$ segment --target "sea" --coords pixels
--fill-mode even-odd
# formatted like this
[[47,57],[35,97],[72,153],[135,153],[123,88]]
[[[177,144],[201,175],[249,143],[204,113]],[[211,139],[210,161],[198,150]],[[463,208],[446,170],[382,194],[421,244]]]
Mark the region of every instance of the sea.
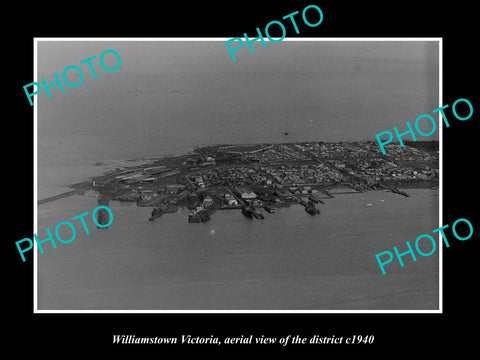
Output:
[[[90,215],[97,205],[98,193],[91,191],[38,206],[38,230],[39,240],[47,237],[45,228],[54,229],[56,225],[88,211],[89,215],[85,219],[89,232],[88,236],[79,221],[75,222],[77,231],[76,238],[69,244],[58,243],[55,249],[45,242],[45,254],[38,253],[38,290],[37,305],[39,310],[434,310],[439,308],[439,251],[428,257],[418,256],[415,263],[409,255],[403,257],[405,266],[401,267],[396,260],[385,266],[386,274],[381,273],[375,254],[398,247],[399,252],[407,251],[406,240],[413,244],[417,237],[438,227],[438,190],[424,189],[408,189],[408,198],[384,190],[353,194],[337,194],[318,205],[322,214],[313,216],[306,213],[301,205],[276,209],[275,213],[265,213],[265,220],[249,219],[238,210],[218,210],[208,223],[188,224],[188,210],[180,209],[176,214],[167,214],[153,221],[148,221],[152,208],[138,207],[133,203],[112,201],[109,206],[114,216],[112,224],[106,229],[96,228]],[[65,225],[59,233],[64,240],[72,237]],[[101,172],[102,167],[90,165],[90,174]],[[61,192],[61,186],[51,186],[50,193]],[[77,168],[78,173],[86,175],[88,166]],[[429,252],[429,244],[422,244],[423,252]],[[76,171],[64,171],[71,178]]]

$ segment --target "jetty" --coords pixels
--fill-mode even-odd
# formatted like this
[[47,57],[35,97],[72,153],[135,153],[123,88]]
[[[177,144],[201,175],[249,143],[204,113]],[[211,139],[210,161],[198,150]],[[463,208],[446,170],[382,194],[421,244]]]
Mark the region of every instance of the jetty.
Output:
[[79,188],[81,189],[77,189],[66,192],[59,194],[46,198],[39,200],[38,200],[37,204],[40,205],[44,204],[45,203],[57,200],[63,198],[78,194],[81,194],[90,188]]
[[398,189],[399,188],[388,187],[382,184],[378,184],[379,187],[389,190],[393,193],[396,193],[402,195],[406,197],[409,197],[408,193],[407,193],[403,191]]
[[304,206],[305,207],[305,211],[311,215],[319,214],[322,212],[317,208],[315,207],[314,203],[310,201],[306,202],[302,200],[299,200],[300,204]]
[[324,204],[326,203],[314,195],[310,195],[309,198],[309,200],[315,203],[319,203]]
[[257,219],[264,219],[264,215],[257,211],[256,210],[254,207],[250,206],[246,206],[242,207],[242,214],[250,218],[254,217]]
[[335,198],[334,197],[329,191],[330,190],[325,189],[323,190],[321,190],[324,194],[331,198]]
[[220,209],[220,206],[215,205],[211,205],[205,209],[195,213],[189,215],[188,222],[193,223],[207,222],[211,219],[210,216],[218,210]]

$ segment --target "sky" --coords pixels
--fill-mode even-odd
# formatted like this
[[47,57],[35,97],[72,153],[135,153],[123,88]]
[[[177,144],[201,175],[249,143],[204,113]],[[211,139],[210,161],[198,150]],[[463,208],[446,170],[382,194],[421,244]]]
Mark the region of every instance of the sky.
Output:
[[[197,145],[235,143],[375,140],[375,134],[393,128],[406,129],[406,120],[413,124],[417,117],[439,107],[439,71],[438,42],[412,41],[284,41],[277,43],[268,43],[264,49],[259,41],[253,44],[255,52],[251,54],[246,45],[235,53],[237,61],[233,62],[224,41],[156,41],[152,42],[112,41],[77,42],[67,41],[39,41],[38,46],[38,82],[43,76],[48,84],[54,81],[53,72],[61,75],[65,67],[75,64],[84,70],[84,82],[77,88],[66,87],[63,93],[56,87],[51,88],[52,98],[48,98],[44,90],[35,99],[38,103],[38,129],[39,161],[44,163],[136,157],[179,152]],[[108,49],[114,49],[121,57],[121,66],[114,72],[103,71],[98,62],[101,53]],[[93,78],[87,65],[79,62],[94,55],[98,56],[93,62],[98,78]],[[105,58],[106,66],[113,67],[116,61],[109,53]],[[70,83],[79,81],[74,69],[67,74]],[[437,133],[423,140],[438,139]]]

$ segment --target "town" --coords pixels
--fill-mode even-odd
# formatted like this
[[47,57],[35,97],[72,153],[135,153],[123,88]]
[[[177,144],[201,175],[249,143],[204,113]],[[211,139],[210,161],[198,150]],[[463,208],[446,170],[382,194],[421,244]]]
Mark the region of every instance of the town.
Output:
[[[151,221],[166,213],[175,213],[181,206],[190,210],[188,222],[207,222],[215,211],[228,209],[240,209],[245,216],[258,219],[264,219],[264,212],[273,213],[276,208],[298,204],[304,206],[307,213],[313,215],[321,213],[319,208],[326,198],[333,197],[332,190],[355,193],[383,189],[405,196],[410,196],[404,190],[410,188],[439,188],[439,141],[407,142],[404,147],[396,143],[387,144],[387,156],[381,153],[375,141],[358,142],[318,142],[240,145],[219,145],[197,148],[190,154],[149,160],[142,166],[118,167],[105,174],[81,183],[70,185],[73,190],[64,196],[95,189],[99,194],[99,203],[106,204],[111,200],[136,202],[138,206],[152,207]],[[38,204],[55,199],[60,196],[40,200]]]

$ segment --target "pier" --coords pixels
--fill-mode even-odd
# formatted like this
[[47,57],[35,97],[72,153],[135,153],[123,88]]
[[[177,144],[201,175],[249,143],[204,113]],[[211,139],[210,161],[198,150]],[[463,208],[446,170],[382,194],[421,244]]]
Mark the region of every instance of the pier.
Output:
[[321,213],[319,209],[317,209],[313,203],[309,201],[310,202],[306,202],[304,201],[299,199],[299,203],[305,207],[305,211],[308,213],[312,215],[319,214]]
[[325,202],[314,195],[310,195],[309,197],[309,201],[310,200],[315,203],[318,203],[325,204]]
[[253,216],[257,219],[264,219],[264,215],[261,213],[256,211],[254,207],[253,209]]
[[44,204],[45,203],[57,200],[63,198],[78,194],[80,194],[91,188],[79,188],[81,189],[77,189],[66,192],[59,194],[46,198],[39,200],[38,200],[37,204],[40,205]]
[[402,195],[406,197],[409,197],[408,193],[405,192],[400,190],[397,188],[391,188],[386,186],[382,184],[378,184],[379,187],[389,190],[393,193],[396,193]]
[[324,194],[331,198],[334,198],[334,196],[326,189],[322,190],[321,190]]
[[206,222],[210,220],[210,216],[222,207],[216,205],[212,205],[201,211],[195,214],[190,214],[188,220],[188,222],[193,223]]

